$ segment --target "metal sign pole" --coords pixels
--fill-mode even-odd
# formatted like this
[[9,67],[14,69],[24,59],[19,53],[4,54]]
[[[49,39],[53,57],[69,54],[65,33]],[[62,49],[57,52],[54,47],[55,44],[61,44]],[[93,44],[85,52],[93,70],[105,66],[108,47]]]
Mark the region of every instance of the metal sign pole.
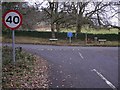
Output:
[[12,43],[13,55],[13,61],[15,64],[15,31],[13,29],[12,34]]
[[71,44],[71,37],[69,37],[69,40]]
[[22,22],[22,15],[16,10],[8,10],[3,16],[3,22],[5,26],[11,30],[12,30],[12,49],[13,53],[12,51],[13,56],[12,54],[13,61],[15,64],[15,55],[16,57],[15,50],[15,29],[19,28],[21,26]]

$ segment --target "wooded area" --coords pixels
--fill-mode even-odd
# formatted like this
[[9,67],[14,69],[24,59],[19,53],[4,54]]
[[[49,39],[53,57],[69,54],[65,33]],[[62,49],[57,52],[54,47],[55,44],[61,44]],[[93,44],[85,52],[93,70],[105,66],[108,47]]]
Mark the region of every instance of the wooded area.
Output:
[[[119,14],[119,10],[118,8],[120,5],[120,3],[118,2],[114,3],[110,2],[102,2],[104,1],[98,2],[93,2],[89,1],[85,2],[52,2],[48,0],[48,2],[37,2],[33,5],[29,5],[29,3],[27,2],[3,2],[2,5],[3,13],[7,10],[11,9],[15,9],[18,10],[22,13],[23,17],[23,23],[21,28],[24,29],[33,29],[37,26],[38,26],[42,23],[47,26],[47,25],[50,26],[52,34],[52,38],[56,38],[55,33],[55,31],[60,32],[60,29],[63,28],[73,28],[76,30],[75,37],[77,38],[78,33],[80,33],[82,28],[87,26],[89,30],[89,28],[101,29],[106,28],[104,29],[116,28],[120,30],[120,28],[118,24],[114,25],[110,20],[112,18],[118,18],[118,22],[119,21],[118,14]],[[45,3],[46,3],[46,5],[42,5]]]

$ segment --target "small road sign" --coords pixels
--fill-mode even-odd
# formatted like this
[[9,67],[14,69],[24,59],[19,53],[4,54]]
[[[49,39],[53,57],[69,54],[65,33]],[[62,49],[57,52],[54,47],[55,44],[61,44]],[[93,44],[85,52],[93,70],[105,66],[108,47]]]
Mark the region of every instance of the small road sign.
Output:
[[67,35],[67,37],[73,37],[73,33],[72,32],[68,32]]
[[20,26],[22,23],[22,16],[18,11],[14,10],[10,10],[6,12],[3,16],[3,22],[6,27],[12,29],[10,30],[15,30],[20,27]]
[[71,38],[73,37],[73,33],[72,32],[68,32],[67,35],[68,38],[69,36],[69,41],[71,44]]
[[21,26],[22,22],[22,16],[18,11],[14,10],[10,10],[6,12],[3,16],[3,22],[5,26],[11,30],[12,30],[12,42],[13,56],[13,61],[15,64],[15,34],[14,30],[15,30]]

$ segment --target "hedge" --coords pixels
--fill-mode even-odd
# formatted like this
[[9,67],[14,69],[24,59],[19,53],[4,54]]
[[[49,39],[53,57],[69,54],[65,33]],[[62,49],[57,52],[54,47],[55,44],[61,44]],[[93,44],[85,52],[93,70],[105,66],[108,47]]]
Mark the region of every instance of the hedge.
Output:
[[[31,31],[15,31],[15,35],[18,36],[27,36],[31,37],[46,38],[51,38],[52,36],[51,37],[52,33],[50,32],[45,32]],[[119,34],[87,34],[87,37],[91,39],[94,39],[94,37],[98,37],[100,39],[107,39],[109,41],[118,41],[119,36],[120,38]],[[65,32],[58,32],[60,33],[55,32],[56,38],[61,39],[66,39],[67,37],[67,33]],[[10,31],[2,31],[3,36],[6,35],[4,36],[11,37],[12,35],[12,31],[8,30]],[[78,38],[82,40],[85,40],[85,33],[78,33]],[[73,33],[73,40],[75,37],[75,33]]]

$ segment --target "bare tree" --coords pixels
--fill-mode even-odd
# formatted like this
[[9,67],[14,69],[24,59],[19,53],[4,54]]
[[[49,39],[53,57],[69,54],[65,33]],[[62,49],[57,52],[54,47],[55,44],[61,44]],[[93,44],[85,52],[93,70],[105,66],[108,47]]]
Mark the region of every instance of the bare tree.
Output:
[[[106,27],[106,28],[110,26],[111,27],[117,28],[119,29],[120,27],[116,26],[117,25],[112,25],[109,20],[114,17],[119,13],[116,9],[115,5],[109,2],[102,2],[104,1],[98,2],[94,2],[90,0],[91,1],[83,2],[52,2],[48,0],[48,4],[47,7],[41,7],[43,3],[44,2],[36,3],[32,6],[31,6],[23,11],[23,9],[20,11],[23,13],[24,17],[24,22],[23,27],[30,27],[32,29],[34,26],[35,25],[39,24],[41,21],[48,22],[51,26],[52,38],[56,38],[55,34],[55,30],[59,32],[61,27],[67,28],[72,27],[76,28],[76,36],[77,38],[77,34],[81,32],[82,26],[86,24],[93,27],[94,28]],[[113,10],[114,12],[115,13],[110,16],[108,15],[110,10],[111,11]],[[12,9],[15,5],[11,5]]]
[[46,16],[46,19],[49,19],[47,20],[51,22],[49,22],[51,26],[52,38],[56,38],[55,33],[55,29],[58,33],[60,30],[60,24],[63,23],[63,19],[62,21],[63,17],[64,19],[63,10],[61,7],[62,5],[58,3],[60,2],[54,2],[48,1],[49,4],[47,8],[42,7],[44,8],[42,8],[43,12],[47,13],[46,14],[45,18]]
[[[84,24],[88,24],[95,28],[96,27],[107,27],[111,25],[110,21],[108,20],[112,18],[111,16],[108,17],[109,12],[110,14],[109,9],[111,7],[113,7],[112,3],[108,2],[102,2],[104,1],[98,2],[94,2],[88,1],[86,2],[69,2],[69,5],[67,5],[65,4],[67,8],[67,11],[73,19],[73,23],[75,19],[76,23],[76,36],[77,38],[77,34],[82,31],[81,30],[81,29]],[[116,13],[117,15],[118,11],[114,11],[114,13]],[[110,9],[114,9],[116,8],[112,8]],[[73,24],[72,22],[71,24]]]

